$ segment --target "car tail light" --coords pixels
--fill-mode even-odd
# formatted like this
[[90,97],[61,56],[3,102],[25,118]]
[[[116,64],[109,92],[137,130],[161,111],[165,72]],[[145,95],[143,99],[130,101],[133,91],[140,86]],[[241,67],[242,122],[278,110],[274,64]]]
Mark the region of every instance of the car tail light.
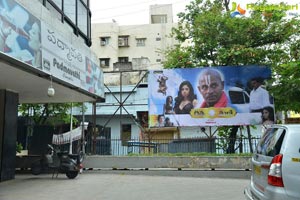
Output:
[[277,154],[272,160],[269,171],[268,178],[268,184],[269,184],[273,186],[280,187],[284,187],[282,176],[282,161],[283,155],[281,154]]

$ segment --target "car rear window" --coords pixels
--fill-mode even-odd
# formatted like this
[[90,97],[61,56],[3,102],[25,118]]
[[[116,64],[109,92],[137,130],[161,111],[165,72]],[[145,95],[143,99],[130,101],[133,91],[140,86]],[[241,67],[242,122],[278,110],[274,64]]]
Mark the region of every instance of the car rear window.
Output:
[[280,153],[281,146],[285,135],[285,131],[284,129],[274,128],[270,128],[265,131],[265,132],[257,147],[257,153],[260,154],[267,156],[271,156],[273,157],[278,154]]
[[239,91],[229,91],[229,96],[231,100],[231,103],[234,104],[242,104],[249,103],[249,97],[244,94],[246,93]]

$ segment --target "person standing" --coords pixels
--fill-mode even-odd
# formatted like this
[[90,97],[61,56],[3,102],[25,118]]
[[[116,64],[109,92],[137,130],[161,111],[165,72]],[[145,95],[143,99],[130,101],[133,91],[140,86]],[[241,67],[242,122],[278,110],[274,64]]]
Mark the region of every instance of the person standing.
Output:
[[173,97],[171,96],[167,96],[166,101],[163,108],[164,112],[164,114],[171,114],[175,113],[173,111]]
[[263,108],[271,105],[270,101],[270,97],[268,91],[263,88],[262,85],[262,79],[260,78],[252,78],[251,81],[252,91],[251,89],[250,96],[250,105],[249,103],[250,112],[254,113],[255,112],[260,112],[260,114],[263,110]]

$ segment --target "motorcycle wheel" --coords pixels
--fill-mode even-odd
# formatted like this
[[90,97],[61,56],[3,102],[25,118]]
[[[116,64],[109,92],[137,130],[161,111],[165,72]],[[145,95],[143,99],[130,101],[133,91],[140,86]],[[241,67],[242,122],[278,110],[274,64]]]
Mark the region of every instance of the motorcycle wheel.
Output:
[[40,162],[34,162],[36,163],[32,163],[31,168],[31,172],[33,175],[37,175],[41,174],[42,170]]
[[76,178],[79,172],[77,171],[68,171],[67,173],[66,171],[66,175],[69,179],[73,179]]

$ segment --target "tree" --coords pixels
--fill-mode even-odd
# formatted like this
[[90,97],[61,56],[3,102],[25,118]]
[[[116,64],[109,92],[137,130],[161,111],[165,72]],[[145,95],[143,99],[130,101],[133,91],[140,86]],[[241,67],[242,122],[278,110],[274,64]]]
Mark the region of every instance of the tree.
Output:
[[[181,44],[188,40],[191,45],[184,47],[178,46],[166,52],[166,61],[163,66],[166,68],[191,67],[208,66],[249,65],[253,64],[258,65],[266,65],[271,67],[273,72],[273,76],[268,89],[272,92],[276,102],[276,109],[282,111],[292,110],[300,112],[300,107],[298,99],[294,97],[300,96],[300,89],[296,86],[299,82],[300,75],[298,70],[294,70],[299,67],[300,49],[300,22],[299,17],[286,17],[286,10],[268,10],[268,12],[257,10],[252,12],[249,17],[231,17],[229,8],[230,0],[216,1],[195,0],[186,6],[186,12],[179,13],[179,23],[178,28],[173,28],[173,35]],[[266,1],[256,3],[262,7],[268,4]]]
[[[300,94],[299,84],[300,76],[299,70],[300,42],[300,22],[299,17],[287,17],[286,10],[253,10],[248,17],[232,17],[230,9],[230,0],[195,0],[186,6],[185,12],[178,14],[179,20],[178,27],[173,29],[173,36],[178,40],[180,44],[172,49],[168,49],[166,53],[166,61],[163,68],[179,68],[190,67],[213,66],[261,65],[271,66],[272,71],[272,78],[269,82],[268,89],[274,97],[277,111],[285,111],[289,110],[300,111],[300,103],[297,98]],[[268,1],[262,1],[257,3],[261,8],[266,7]],[[188,40],[190,45],[186,46],[181,45]],[[176,62],[179,58],[183,58],[183,62]]]
[[[82,103],[71,103],[51,104],[45,103],[47,104],[21,104],[19,107],[19,111],[22,116],[25,117],[31,118],[34,122],[35,125],[55,125],[63,123],[69,123],[70,121],[71,116],[70,115],[70,111],[71,107],[82,107]],[[74,117],[74,125],[77,121]]]

